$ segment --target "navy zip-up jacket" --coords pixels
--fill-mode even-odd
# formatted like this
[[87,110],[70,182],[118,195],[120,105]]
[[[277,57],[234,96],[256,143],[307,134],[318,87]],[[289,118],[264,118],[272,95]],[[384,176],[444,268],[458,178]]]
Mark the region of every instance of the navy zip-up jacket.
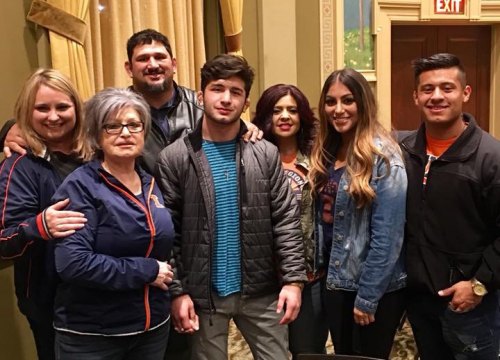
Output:
[[32,319],[44,318],[52,312],[57,276],[54,269],[53,254],[53,244],[43,226],[41,212],[51,204],[51,198],[63,179],[47,158],[39,157],[31,153],[20,155],[15,153],[12,157],[5,159],[2,163],[0,169],[0,195],[1,217],[0,244],[0,255],[2,259],[10,259],[14,261],[14,279],[19,308],[23,314]]
[[71,199],[68,209],[84,213],[87,221],[84,227],[68,237],[56,241],[55,257],[56,269],[63,282],[58,286],[55,304],[55,329],[83,334],[126,335],[150,330],[166,322],[170,313],[170,293],[149,284],[156,279],[159,267],[157,261],[166,261],[170,256],[174,233],[169,211],[164,207],[162,196],[152,177],[144,171],[137,169],[142,183],[142,195],[134,195],[115,178],[103,169],[100,161],[96,160],[82,166],[67,177],[52,199],[58,201],[67,197]]

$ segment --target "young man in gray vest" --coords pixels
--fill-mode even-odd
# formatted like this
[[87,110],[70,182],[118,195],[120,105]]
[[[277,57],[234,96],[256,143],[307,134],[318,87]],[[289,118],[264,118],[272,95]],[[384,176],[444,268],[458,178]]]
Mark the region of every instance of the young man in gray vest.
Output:
[[209,360],[227,360],[228,321],[232,318],[247,341],[256,359],[288,360],[287,324],[295,319],[300,309],[301,291],[306,278],[298,207],[282,169],[277,147],[263,140],[254,144],[242,141],[241,136],[247,129],[240,116],[248,104],[248,98],[254,75],[253,71],[242,57],[221,54],[205,64],[202,70],[202,90],[198,96],[204,107],[204,114],[195,131],[178,140],[161,152],[157,165],[157,178],[164,193],[167,207],[171,209],[176,231],[173,265],[176,279],[170,287],[173,296],[172,315],[175,328],[179,333],[192,333],[192,359]]

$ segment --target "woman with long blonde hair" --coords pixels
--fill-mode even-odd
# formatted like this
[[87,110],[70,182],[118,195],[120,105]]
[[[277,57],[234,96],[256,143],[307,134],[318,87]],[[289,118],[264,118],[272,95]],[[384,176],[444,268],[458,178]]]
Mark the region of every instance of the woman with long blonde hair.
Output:
[[70,200],[65,199],[51,206],[51,197],[66,176],[84,161],[90,159],[91,152],[86,140],[84,127],[82,102],[73,84],[59,71],[51,69],[38,69],[27,79],[18,97],[15,107],[15,119],[25,137],[28,148],[26,154],[14,154],[2,162],[0,170],[0,230],[0,258],[13,260],[14,264],[15,287],[19,309],[26,317],[33,333],[39,360],[54,360],[53,307],[57,278],[55,274],[52,239],[66,236],[83,227],[86,221],[82,213],[64,210]]
[[320,123],[318,136],[312,151],[310,177],[312,192],[315,202],[316,238],[319,255],[317,259],[319,265],[327,266],[325,305],[336,354],[355,354],[388,359],[396,330],[404,310],[404,288],[407,281],[401,254],[403,241],[407,179],[401,153],[397,144],[379,122],[377,118],[377,107],[373,92],[365,78],[354,69],[347,68],[333,72],[325,81],[319,103]]

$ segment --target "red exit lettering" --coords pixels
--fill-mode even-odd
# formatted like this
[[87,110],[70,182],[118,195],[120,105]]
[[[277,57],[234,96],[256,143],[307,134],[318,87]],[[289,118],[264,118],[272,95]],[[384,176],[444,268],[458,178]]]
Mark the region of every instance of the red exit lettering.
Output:
[[465,2],[465,0],[435,0],[435,13],[438,14],[464,14]]

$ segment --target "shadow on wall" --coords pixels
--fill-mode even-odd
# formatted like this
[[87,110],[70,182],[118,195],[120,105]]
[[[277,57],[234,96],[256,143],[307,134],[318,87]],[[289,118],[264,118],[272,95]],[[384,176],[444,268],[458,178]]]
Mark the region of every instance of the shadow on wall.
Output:
[[32,336],[29,325],[24,317],[19,311],[17,305],[17,301],[14,290],[13,277],[13,267],[10,263],[0,260],[0,320],[0,348],[2,351],[1,359],[7,359],[30,360],[36,358],[36,352]]

